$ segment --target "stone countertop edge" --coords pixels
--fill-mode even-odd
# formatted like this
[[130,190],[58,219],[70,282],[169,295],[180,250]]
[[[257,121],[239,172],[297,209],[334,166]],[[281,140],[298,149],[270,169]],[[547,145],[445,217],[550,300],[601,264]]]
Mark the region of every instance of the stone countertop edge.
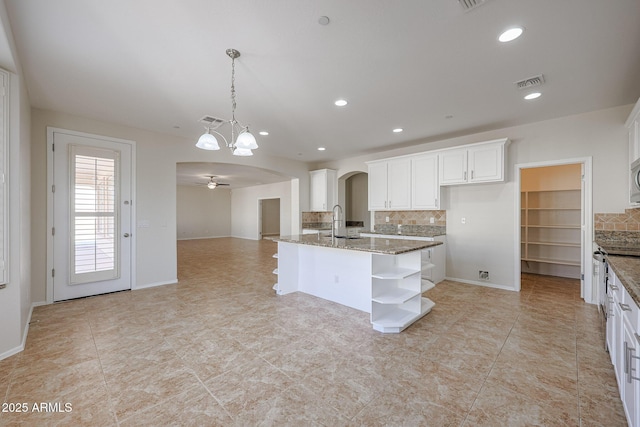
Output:
[[320,238],[316,235],[295,235],[291,236],[283,236],[273,239],[276,242],[290,243],[332,248],[359,251],[392,255],[396,255],[423,249],[443,244],[437,241],[423,241],[400,239],[389,239],[373,237],[364,237],[356,239],[351,239],[337,238],[333,244],[330,237],[322,237]]
[[640,307],[640,257],[613,255],[607,255],[606,259],[618,278],[637,305]]
[[369,234],[385,236],[392,236],[413,237],[411,236],[420,237],[430,237],[445,236],[447,232],[442,232],[432,233],[428,232],[424,233],[405,233],[407,232],[391,234],[393,233],[388,233],[372,231],[361,231],[361,234]]

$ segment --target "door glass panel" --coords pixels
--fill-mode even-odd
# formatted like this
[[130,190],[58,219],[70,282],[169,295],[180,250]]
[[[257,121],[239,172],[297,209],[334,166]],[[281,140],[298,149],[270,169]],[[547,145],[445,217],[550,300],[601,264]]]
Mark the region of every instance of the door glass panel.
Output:
[[70,267],[70,284],[77,284],[119,278],[118,254],[119,248],[119,220],[116,209],[119,199],[118,186],[119,153],[116,151],[75,145],[70,147],[71,160],[70,201],[71,222]]

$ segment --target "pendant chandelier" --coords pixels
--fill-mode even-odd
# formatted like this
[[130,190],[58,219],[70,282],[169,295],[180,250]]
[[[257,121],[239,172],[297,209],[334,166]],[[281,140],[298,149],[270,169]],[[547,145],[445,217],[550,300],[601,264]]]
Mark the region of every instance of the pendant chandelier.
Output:
[[[220,146],[217,137],[222,138],[226,147],[230,149],[233,155],[240,156],[253,156],[252,150],[259,148],[255,138],[250,132],[248,126],[244,126],[237,121],[235,117],[236,102],[235,83],[235,59],[240,56],[240,52],[234,49],[227,49],[226,53],[231,59],[231,90],[232,114],[230,120],[225,120],[215,119],[211,124],[206,127],[206,132],[201,136],[195,146],[205,150],[219,150]],[[231,136],[229,141],[217,130],[221,127],[226,124],[230,125],[230,129]]]

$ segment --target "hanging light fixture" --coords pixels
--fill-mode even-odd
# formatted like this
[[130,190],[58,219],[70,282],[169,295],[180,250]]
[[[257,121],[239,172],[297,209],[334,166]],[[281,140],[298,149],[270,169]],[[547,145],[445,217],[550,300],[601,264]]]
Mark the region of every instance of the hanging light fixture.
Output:
[[[230,120],[214,120],[212,124],[206,127],[206,132],[201,136],[195,146],[205,150],[219,150],[220,146],[216,136],[222,138],[226,147],[232,151],[233,155],[240,156],[253,156],[252,150],[257,149],[258,145],[255,138],[250,132],[248,126],[244,126],[237,121],[235,117],[236,102],[235,83],[235,59],[240,56],[240,52],[234,49],[227,49],[226,53],[231,59],[232,68],[231,77],[231,86],[232,116]],[[225,124],[229,124],[231,128],[231,136],[230,142],[217,130]]]

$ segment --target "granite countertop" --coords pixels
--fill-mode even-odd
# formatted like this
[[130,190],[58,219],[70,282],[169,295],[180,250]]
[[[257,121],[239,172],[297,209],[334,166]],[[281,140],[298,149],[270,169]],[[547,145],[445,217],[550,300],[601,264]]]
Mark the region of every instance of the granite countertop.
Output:
[[634,256],[606,255],[606,258],[610,267],[611,267],[620,281],[626,289],[636,304],[640,307],[640,257]]
[[640,234],[637,232],[631,232],[609,231],[596,230],[595,237],[595,243],[607,253],[606,258],[610,267],[611,267],[636,304],[640,307]]
[[[328,225],[326,226],[303,226],[302,228],[305,230],[311,230],[326,231],[330,231],[332,226]],[[361,229],[364,227],[358,226],[347,226],[341,228],[350,229]]]
[[272,240],[279,242],[283,242],[325,247],[368,252],[395,255],[427,248],[442,244],[442,242],[434,241],[422,241],[403,239],[388,239],[376,237],[364,237],[352,239],[344,238],[337,238],[332,242],[331,238],[313,234],[314,235],[303,235],[281,236]]
[[410,236],[421,237],[433,237],[445,235],[447,234],[441,230],[427,230],[422,232],[418,231],[404,231],[393,233],[373,231],[362,231],[361,234],[369,234],[385,236],[407,236],[412,237]]
[[631,256],[640,257],[640,247],[637,242],[602,242],[596,241],[596,243],[610,255]]

